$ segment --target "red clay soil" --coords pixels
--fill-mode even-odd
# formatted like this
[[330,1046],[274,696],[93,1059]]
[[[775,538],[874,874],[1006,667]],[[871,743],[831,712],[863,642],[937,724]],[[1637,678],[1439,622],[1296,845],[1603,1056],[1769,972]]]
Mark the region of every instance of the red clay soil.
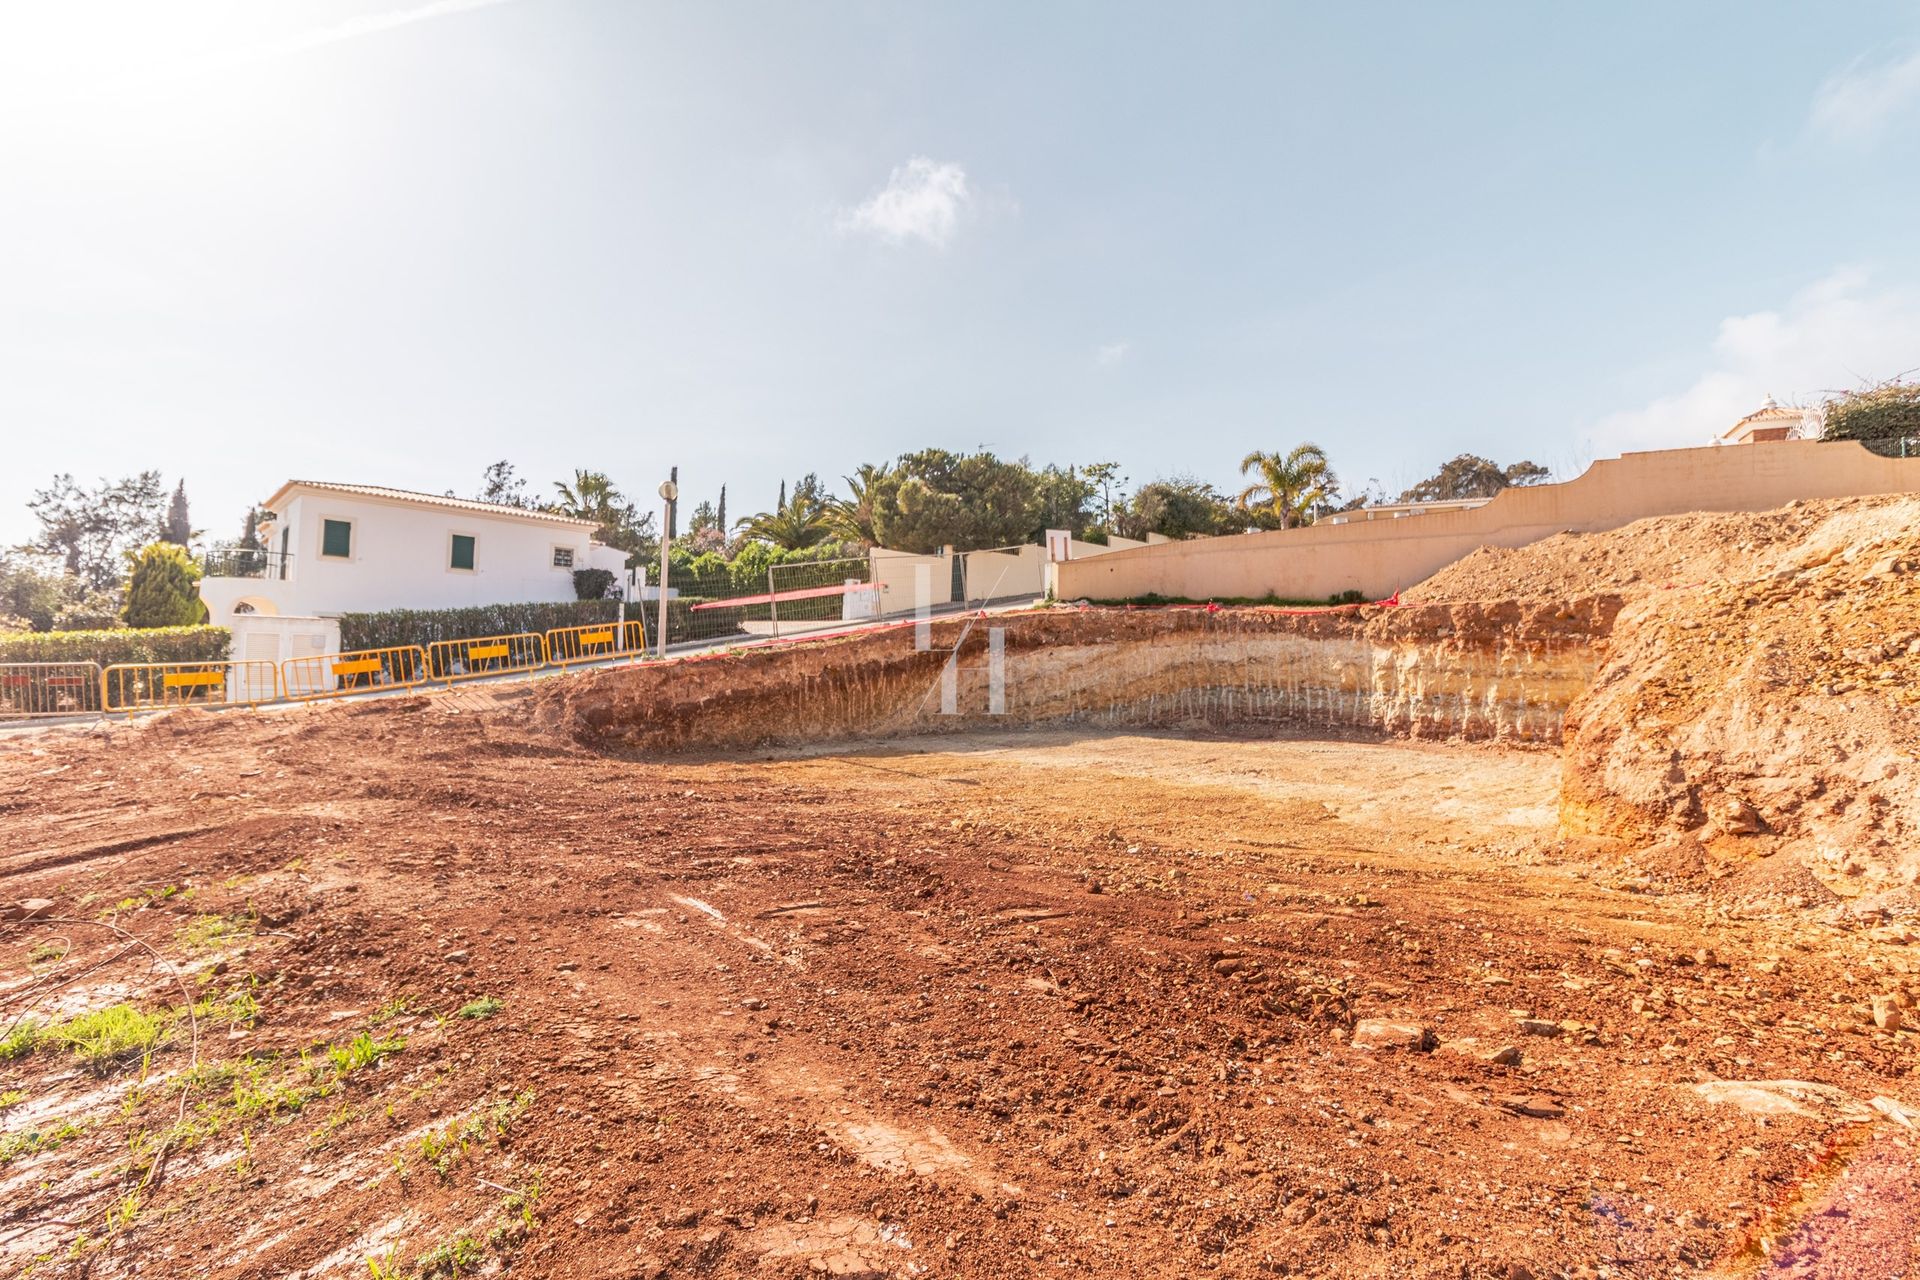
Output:
[[[1713,898],[1554,837],[1555,757],[1469,746],[1211,737],[978,736],[752,759],[615,759],[532,727],[526,696],[465,694],[230,716],[191,711],[105,733],[0,742],[0,901],[51,899],[38,917],[0,924],[0,1010],[45,1019],[124,1002],[153,1013],[200,999],[197,1051],[181,1017],[89,1071],[55,1026],[0,1046],[0,1256],[9,1275],[262,1277],[493,1274],[563,1277],[881,1275],[886,1276],[1914,1276],[1914,1035],[1874,1027],[1873,1012],[1912,1007],[1915,947],[1798,918],[1737,918]],[[1714,1080],[1806,1083],[1719,1089]]]

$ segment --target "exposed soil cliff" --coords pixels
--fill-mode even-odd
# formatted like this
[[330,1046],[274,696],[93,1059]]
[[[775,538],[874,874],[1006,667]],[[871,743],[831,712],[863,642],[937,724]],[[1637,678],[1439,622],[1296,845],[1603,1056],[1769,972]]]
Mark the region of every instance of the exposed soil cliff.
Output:
[[1605,631],[1620,602],[1603,598],[1568,604],[1541,602],[1297,613],[1267,609],[1177,610],[1053,610],[935,623],[923,650],[910,627],[833,641],[744,651],[708,660],[620,669],[551,684],[539,693],[539,715],[583,740],[626,748],[725,748],[773,742],[815,742],[1005,724],[1085,723],[1143,727],[1262,722],[1380,731],[1403,735],[1557,743],[1565,708],[1593,676],[1592,636]]

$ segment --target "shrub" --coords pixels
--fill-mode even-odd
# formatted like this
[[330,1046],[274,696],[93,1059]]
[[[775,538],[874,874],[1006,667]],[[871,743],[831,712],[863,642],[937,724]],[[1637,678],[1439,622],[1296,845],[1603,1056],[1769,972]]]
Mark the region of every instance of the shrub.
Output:
[[346,613],[339,618],[343,651],[410,645],[426,646],[437,641],[523,633],[542,633],[551,629],[615,621],[621,604],[615,600],[584,600],[580,601],[515,603],[440,610],[392,610],[370,613]]
[[196,592],[200,571],[184,547],[165,542],[156,542],[144,547],[133,558],[128,582],[125,615],[130,626],[140,628],[196,625],[204,619],[205,610]]
[[177,626],[173,627],[103,631],[62,631],[0,636],[0,662],[20,663],[94,661],[104,667],[117,663],[198,662],[221,661],[227,658],[231,639],[228,628],[209,626]]
[[1840,395],[1825,406],[1821,438],[1825,440],[1858,440],[1872,445],[1920,436],[1920,382],[1902,382],[1895,380]]
[[611,570],[596,568],[574,570],[573,581],[577,599],[583,601],[598,601],[607,599],[614,586],[615,576]]

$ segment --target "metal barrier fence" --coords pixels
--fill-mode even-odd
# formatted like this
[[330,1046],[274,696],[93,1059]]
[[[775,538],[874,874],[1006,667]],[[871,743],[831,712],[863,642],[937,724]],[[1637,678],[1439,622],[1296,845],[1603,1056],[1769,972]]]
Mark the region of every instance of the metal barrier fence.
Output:
[[280,663],[281,686],[287,698],[297,700],[319,699],[386,689],[396,689],[423,685],[428,678],[428,654],[420,647],[411,645],[300,657]]
[[871,558],[865,556],[832,560],[790,562],[772,566],[767,570],[770,635],[792,634],[838,626],[850,620],[869,620],[882,613],[881,588],[875,583]]
[[101,669],[95,661],[0,664],[0,721],[16,718],[82,714],[101,710]]
[[101,710],[108,712],[130,712],[192,706],[227,706],[254,705],[278,699],[280,693],[277,664],[267,661],[215,661],[171,663],[113,664],[101,674]]
[[427,648],[430,678],[450,681],[535,670],[548,664],[544,638],[536,632],[432,642]]
[[548,664],[559,666],[602,660],[627,654],[641,656],[645,654],[646,638],[643,621],[631,620],[624,623],[611,622],[552,629],[544,633]]

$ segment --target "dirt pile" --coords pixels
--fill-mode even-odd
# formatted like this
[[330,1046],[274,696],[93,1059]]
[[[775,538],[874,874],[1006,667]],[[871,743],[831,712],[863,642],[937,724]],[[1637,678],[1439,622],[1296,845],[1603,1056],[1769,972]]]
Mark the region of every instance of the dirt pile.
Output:
[[1600,593],[1618,593],[1632,597],[1666,589],[1765,577],[1793,563],[1806,545],[1822,541],[1824,527],[1849,528],[1857,522],[1912,525],[1915,498],[1897,496],[1798,502],[1771,512],[1705,513],[1644,519],[1611,531],[1589,534],[1565,532],[1519,548],[1483,547],[1402,593],[1402,601],[1414,603],[1532,598],[1571,598]]
[[1739,860],[1786,849],[1832,891],[1849,896],[1912,885],[1920,872],[1920,498],[1809,505],[1779,514],[1803,530],[1792,543],[1774,546],[1754,576],[1691,590],[1648,593],[1619,615],[1595,685],[1569,712],[1562,817],[1574,829],[1647,838],[1676,837],[1698,842],[1709,856]]

